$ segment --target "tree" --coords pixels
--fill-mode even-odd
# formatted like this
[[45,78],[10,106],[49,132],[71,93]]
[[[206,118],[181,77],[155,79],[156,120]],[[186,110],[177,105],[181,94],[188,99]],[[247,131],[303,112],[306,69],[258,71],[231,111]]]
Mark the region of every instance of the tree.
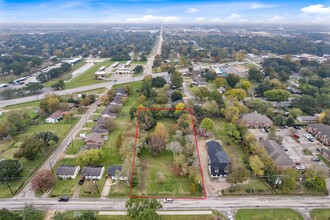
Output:
[[240,133],[235,125],[236,124],[230,123],[226,123],[224,127],[224,131],[227,138],[228,138],[235,143],[239,143],[239,142],[241,139]]
[[30,161],[31,161],[35,160],[37,156],[41,153],[45,146],[45,143],[34,136],[30,137],[28,137],[24,138],[19,150],[15,152],[14,157],[19,159],[23,157]]
[[201,125],[201,129],[202,127],[206,132],[210,130],[214,127],[214,123],[213,120],[212,120],[209,118],[204,118],[202,121],[200,127]]
[[173,86],[177,89],[181,87],[182,87],[183,79],[182,74],[179,72],[174,72],[171,76],[171,82],[172,86]]
[[194,93],[196,98],[199,97],[201,101],[208,96],[209,96],[209,92],[210,94],[209,90],[205,87],[196,87],[196,90],[195,88]]
[[292,126],[296,123],[295,122],[294,118],[290,117],[286,120],[286,125],[288,126]]
[[161,88],[166,84],[166,80],[162,77],[158,76],[154,78],[152,78],[151,86],[154,87]]
[[293,190],[297,188],[297,178],[298,180],[300,176],[300,172],[298,170],[291,168],[284,170],[284,174],[282,178],[282,184],[280,186],[282,190],[288,192]]
[[176,141],[173,141],[169,143],[166,146],[166,150],[171,151],[176,155],[177,154],[181,154],[183,151],[183,147],[180,142]]
[[25,205],[25,206],[22,213],[23,219],[24,220],[43,220],[44,215],[42,211],[41,210],[37,210],[33,205]]
[[59,108],[60,100],[58,96],[54,94],[48,95],[49,94],[45,95],[45,99],[40,102],[39,107],[46,113],[52,113],[58,110]]
[[0,181],[12,181],[16,180],[21,177],[23,170],[23,169],[20,163],[16,160],[9,159],[5,159],[0,161]]
[[0,220],[22,220],[22,217],[15,213],[13,213],[8,210],[4,208],[3,207],[0,211]]
[[116,127],[116,124],[115,124],[113,119],[109,118],[106,118],[104,123],[104,127],[109,130],[109,132],[113,131]]
[[80,215],[76,217],[75,216],[75,220],[94,220],[98,219],[96,217],[96,212],[91,210],[89,210]]
[[281,115],[276,115],[278,116],[273,117],[273,120],[276,125],[285,125],[286,123],[286,118],[285,117]]
[[143,72],[143,68],[144,69],[142,65],[138,65],[132,70],[137,74]]
[[35,137],[40,140],[44,142],[47,145],[45,146],[49,146],[51,141],[56,142],[54,143],[58,143],[59,139],[59,137],[55,134],[51,132],[47,131],[45,132],[41,132],[36,134]]
[[232,89],[227,91],[226,91],[224,95],[229,99],[233,100],[233,99],[237,98],[236,99],[240,101],[244,99],[247,95],[246,91],[242,89]]
[[172,102],[174,102],[182,99],[183,96],[182,96],[181,92],[175,91],[171,94],[171,98]]
[[63,90],[65,88],[65,84],[63,80],[58,80],[57,82],[51,85],[51,89],[52,88],[56,90]]
[[251,87],[251,83],[247,80],[243,80],[245,81],[241,82],[241,86],[245,91],[249,91],[247,90]]
[[45,170],[45,169],[40,171],[32,178],[31,182],[32,188],[35,192],[41,192],[43,193],[54,186],[56,181],[56,177],[54,176],[50,170]]
[[212,116],[214,116],[219,114],[219,108],[217,103],[213,100],[212,101],[208,101],[203,104],[202,109],[206,112],[209,117]]
[[264,95],[268,100],[273,101],[283,101],[288,100],[288,98],[290,95],[290,93],[284,90],[278,89],[274,89],[272,90],[271,90],[264,92]]
[[229,122],[235,123],[238,120],[240,112],[238,107],[233,106],[229,106],[227,107],[223,110],[223,114],[224,114],[226,120]]
[[155,220],[160,218],[156,212],[162,208],[162,205],[156,199],[138,198],[131,198],[126,202],[125,206],[127,209],[128,215],[131,219],[140,220],[151,219]]
[[25,87],[27,91],[29,91],[33,93],[34,94],[40,93],[40,92],[43,88],[44,86],[40,83],[28,83]]
[[232,165],[231,171],[230,172],[227,178],[226,177],[227,182],[232,183],[230,184],[235,184],[244,182],[247,178],[248,174],[245,168],[241,166],[238,166]]
[[306,188],[310,190],[314,190],[320,192],[325,192],[326,190],[326,179],[327,175],[325,171],[325,170],[315,167],[311,167],[313,168],[306,169],[304,173],[304,176],[306,180],[305,183]]
[[254,68],[250,68],[248,72],[248,79],[251,81],[257,82],[259,83],[263,81],[264,77],[265,77],[263,73],[261,73],[261,71],[253,67]]
[[7,88],[9,89],[6,89],[0,92],[1,96],[2,96],[6,99],[8,99],[12,98],[17,91],[17,89],[13,89]]
[[151,136],[150,142],[151,150],[152,150],[154,154],[158,154],[165,148],[166,144],[168,141],[169,136],[168,132],[163,123],[159,122],[158,122],[156,126],[155,130]]
[[229,74],[226,78],[227,83],[230,87],[234,88],[235,86],[240,80],[239,76],[233,74]]
[[225,78],[223,78],[219,77],[215,79],[214,82],[217,87],[217,88],[222,87],[226,87],[227,86],[227,82]]
[[86,150],[79,154],[77,158],[77,162],[81,165],[98,165],[103,158],[104,155],[102,150],[100,149],[94,148],[92,149]]
[[63,212],[59,211],[55,211],[54,215],[52,217],[53,220],[65,220],[65,214]]
[[260,159],[258,155],[253,155],[255,156],[250,156],[249,159],[249,164],[252,170],[256,176],[262,176],[264,173],[264,169],[263,171],[264,166],[263,162]]
[[7,116],[7,123],[6,123],[9,128],[9,133],[12,135],[16,135],[23,132],[30,124],[31,123],[31,119],[27,112],[17,111],[10,111]]
[[290,115],[294,118],[298,118],[296,117],[303,115],[303,111],[301,109],[297,108],[291,108],[293,109],[289,109],[289,111]]
[[163,93],[159,93],[156,98],[156,102],[159,104],[164,104],[168,103],[168,99],[169,100],[167,96],[165,96],[167,95]]

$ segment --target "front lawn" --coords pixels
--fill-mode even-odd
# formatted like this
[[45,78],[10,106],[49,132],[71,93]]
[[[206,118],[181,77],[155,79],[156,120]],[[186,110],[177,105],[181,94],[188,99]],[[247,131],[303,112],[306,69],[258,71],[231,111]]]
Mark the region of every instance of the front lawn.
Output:
[[330,217],[330,209],[314,209],[310,211],[310,216],[312,220],[328,220]]
[[77,187],[79,178],[79,174],[76,179],[65,180],[65,179],[62,180],[58,179],[55,186],[51,192],[50,197],[59,197],[64,195],[69,196],[69,197],[73,195],[74,192],[76,187]]
[[236,212],[235,219],[238,220],[269,220],[267,219],[276,220],[303,220],[303,217],[296,211],[292,209],[288,209],[284,208],[282,209],[240,209]]
[[130,185],[126,183],[128,182],[126,181],[120,181],[115,184],[114,180],[111,187],[109,194],[109,198],[115,198],[122,197],[127,198],[129,193],[130,187]]

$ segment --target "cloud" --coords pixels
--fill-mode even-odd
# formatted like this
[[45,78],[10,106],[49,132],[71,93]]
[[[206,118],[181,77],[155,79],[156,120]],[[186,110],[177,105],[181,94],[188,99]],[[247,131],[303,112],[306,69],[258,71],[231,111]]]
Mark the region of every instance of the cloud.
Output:
[[269,18],[267,22],[269,23],[280,24],[286,23],[288,22],[287,18],[283,17],[284,16],[274,15],[276,16],[272,16],[270,19]]
[[225,24],[232,24],[236,23],[234,24],[241,23],[247,23],[248,21],[249,20],[245,18],[241,15],[236,13],[232,13],[232,14],[224,18],[213,18],[209,20],[210,23]]
[[281,5],[265,4],[258,3],[254,3],[250,5],[250,9],[262,9],[271,8],[280,7]]
[[205,17],[199,17],[195,19],[196,24],[197,23],[201,23],[207,20]]
[[330,14],[330,6],[328,7],[324,6],[326,5],[319,4],[315,4],[317,5],[311,5],[307,7],[301,8],[300,10],[305,13],[312,14]]
[[138,18],[130,18],[126,19],[126,22],[129,23],[174,23],[180,21],[180,18],[175,16],[168,16],[160,17],[162,16],[145,15],[145,16]]
[[188,8],[186,11],[186,13],[195,13],[199,10],[198,9],[191,7],[193,8]]

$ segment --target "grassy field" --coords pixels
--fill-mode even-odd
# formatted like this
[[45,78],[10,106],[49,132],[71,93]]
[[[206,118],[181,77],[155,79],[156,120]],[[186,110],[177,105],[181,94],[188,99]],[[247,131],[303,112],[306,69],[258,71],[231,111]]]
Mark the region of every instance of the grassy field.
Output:
[[80,68],[86,64],[86,61],[82,60],[83,61],[80,61],[72,66],[71,70],[67,72],[63,73],[59,76],[55,78],[51,78],[53,79],[46,81],[44,84],[43,82],[44,87],[51,87],[51,85],[55,83],[59,80],[61,79],[63,80],[69,76],[70,76],[71,73]]
[[330,219],[330,209],[314,209],[310,211],[310,216],[312,220],[326,220]]
[[330,167],[330,162],[323,157],[322,154],[317,154],[317,157],[320,158],[321,161],[329,167]]
[[296,211],[292,209],[240,209],[236,212],[235,219],[238,220],[270,220],[268,219],[275,220],[303,220],[303,217]]
[[50,197],[59,197],[64,195],[68,196],[72,196],[74,192],[75,188],[78,184],[78,178],[74,179],[68,180],[60,180],[58,179],[55,186],[51,192]]
[[94,73],[102,66],[109,67],[113,62],[114,61],[106,60],[108,61],[101,62],[96,64],[92,67],[86,71],[70,81],[66,83],[65,88],[68,89],[95,84],[96,83],[102,82],[102,81],[94,79]]
[[260,179],[252,179],[246,184],[239,184],[230,187],[223,192],[224,195],[240,195],[263,194],[274,194],[272,190],[269,188],[267,183]]
[[37,101],[34,101],[22,103],[17,104],[4,107],[4,109],[12,110],[13,109],[29,108],[34,108],[39,106],[40,100],[35,100]]

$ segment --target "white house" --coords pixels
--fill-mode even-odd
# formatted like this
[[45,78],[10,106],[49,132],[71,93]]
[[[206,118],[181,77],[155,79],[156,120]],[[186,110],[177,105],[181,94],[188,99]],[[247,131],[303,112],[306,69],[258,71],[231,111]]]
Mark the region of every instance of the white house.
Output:
[[117,180],[115,181],[122,180],[126,180],[124,181],[128,180],[128,177],[127,176],[123,176],[121,172],[122,168],[121,166],[110,166],[108,169],[108,173],[107,173],[110,179],[111,178],[113,180]]
[[86,179],[96,179],[100,180],[102,177],[105,171],[105,167],[83,167],[81,173],[82,176],[85,176]]
[[48,123],[56,123],[60,121],[63,117],[63,111],[59,110],[53,113],[47,118],[44,120]]
[[64,179],[71,178],[71,179],[75,179],[78,174],[80,170],[80,166],[59,166],[56,171],[56,175]]

